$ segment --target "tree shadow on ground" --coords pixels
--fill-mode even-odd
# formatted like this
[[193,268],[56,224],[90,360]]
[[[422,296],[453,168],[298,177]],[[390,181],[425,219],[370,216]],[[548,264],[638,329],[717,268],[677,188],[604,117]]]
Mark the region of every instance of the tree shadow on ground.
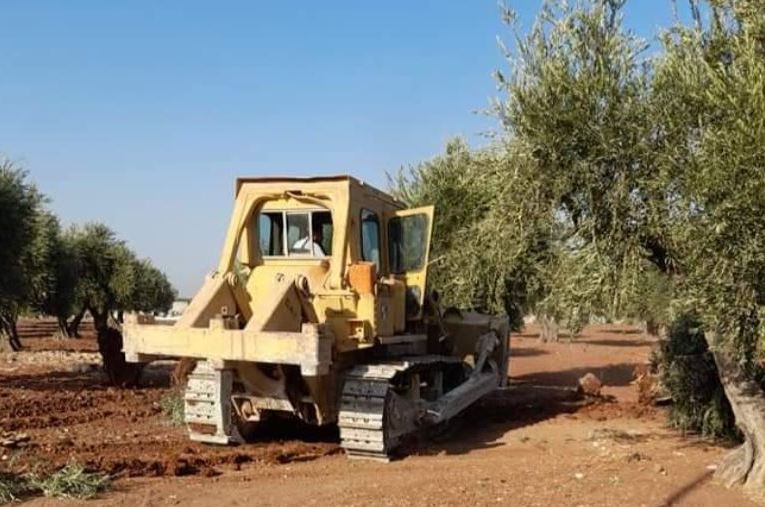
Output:
[[628,335],[643,334],[644,332],[642,329],[633,327],[626,327],[624,328],[609,328],[605,333],[613,334]]
[[[113,387],[108,381],[101,367],[97,365],[77,365],[70,371],[48,371],[37,373],[13,374],[0,374],[0,389],[26,390],[42,392],[51,391],[77,391],[102,391]],[[170,375],[173,369],[172,364],[159,363],[147,365],[143,370],[140,385],[137,389],[145,389],[166,388],[170,386]]]
[[643,347],[652,345],[655,341],[649,338],[642,339],[614,339],[610,340],[606,339],[577,339],[576,344],[583,344],[595,346],[616,347]]
[[512,333],[511,334],[511,342],[513,338],[528,338],[532,339],[541,337],[540,336],[540,332],[528,332],[522,331],[524,332]]
[[692,492],[696,488],[701,486],[712,478],[714,471],[712,470],[706,470],[687,483],[681,486],[675,491],[667,497],[664,501],[659,504],[662,507],[667,507],[675,505]]
[[529,357],[545,355],[551,353],[543,349],[531,348],[514,348],[510,347],[510,357]]
[[[599,334],[626,335],[641,335],[645,333],[642,329],[633,327],[615,328],[600,329],[596,326],[595,328],[585,328],[583,333],[587,334],[587,330],[593,331]],[[521,331],[512,333],[510,338],[523,338],[530,339],[539,338],[541,334],[540,330],[533,328],[529,329],[525,329]],[[559,329],[559,340],[574,340],[579,341],[578,337],[582,334],[573,335],[568,331],[564,329]]]
[[496,441],[509,431],[550,419],[562,414],[573,414],[590,402],[572,388],[523,384],[518,384],[497,392],[476,403],[449,423],[425,435],[420,435],[402,448],[400,456],[445,454],[450,455],[466,454],[477,450],[494,448],[506,445]]
[[109,387],[105,382],[102,374],[97,368],[86,372],[64,371],[51,371],[39,373],[0,375],[0,386],[5,389],[36,391],[97,391],[104,390]]
[[497,441],[507,432],[566,414],[573,414],[592,402],[603,402],[604,399],[586,398],[577,392],[578,379],[588,373],[594,373],[606,386],[628,386],[633,380],[636,363],[623,363],[604,366],[580,367],[557,371],[531,373],[513,378],[509,388],[498,391],[475,404],[434,435],[421,436],[403,449],[403,454],[466,454],[476,450],[493,448],[506,445]]
[[603,366],[584,366],[560,371],[538,372],[531,373],[515,377],[515,380],[532,384],[544,386],[576,386],[580,378],[588,373],[593,373],[605,386],[626,386],[631,384],[634,379],[634,372],[639,363],[622,363]]

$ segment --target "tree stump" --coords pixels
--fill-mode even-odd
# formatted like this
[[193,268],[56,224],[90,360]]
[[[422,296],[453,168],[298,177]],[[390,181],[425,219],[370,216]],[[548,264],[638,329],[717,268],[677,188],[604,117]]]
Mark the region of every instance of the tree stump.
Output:
[[97,335],[97,339],[99,347],[99,351],[102,357],[104,370],[111,384],[124,388],[137,386],[144,365],[136,363],[129,363],[125,360],[125,356],[122,351],[123,341],[122,333],[117,329],[111,326],[106,326],[98,330]]

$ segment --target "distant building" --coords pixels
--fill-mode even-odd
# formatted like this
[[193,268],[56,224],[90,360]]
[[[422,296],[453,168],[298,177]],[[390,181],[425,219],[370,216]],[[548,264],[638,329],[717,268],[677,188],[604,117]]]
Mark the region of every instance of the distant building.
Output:
[[172,306],[166,316],[167,318],[176,319],[180,318],[190,303],[190,299],[184,298],[179,298],[173,302]]

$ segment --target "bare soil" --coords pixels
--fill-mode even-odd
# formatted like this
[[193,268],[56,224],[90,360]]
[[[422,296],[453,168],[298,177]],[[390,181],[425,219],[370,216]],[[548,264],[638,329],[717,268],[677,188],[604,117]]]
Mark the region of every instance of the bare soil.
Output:
[[[99,369],[95,340],[26,339],[27,352],[0,355],[0,434],[26,434],[30,440],[17,449],[0,447],[4,466],[18,471],[58,467],[72,460],[116,476],[115,489],[89,504],[100,505],[368,505],[455,505],[464,503],[531,505],[686,505],[690,506],[753,505],[738,492],[717,485],[711,477],[726,448],[667,428],[664,410],[640,403],[633,379],[635,368],[644,364],[655,342],[630,327],[592,326],[576,339],[553,344],[540,343],[533,325],[526,333],[512,337],[511,387],[479,403],[442,431],[408,445],[401,459],[388,464],[347,460],[339,450],[336,431],[303,428],[293,424],[278,424],[264,430],[256,443],[230,448],[211,447],[188,442],[184,428],[172,425],[161,409],[162,398],[175,393],[168,383],[173,363],[159,363],[146,370],[141,388],[121,390],[108,387]],[[591,371],[604,383],[602,400],[584,400],[574,392],[578,378]],[[32,499],[31,505],[75,505],[74,501]]]

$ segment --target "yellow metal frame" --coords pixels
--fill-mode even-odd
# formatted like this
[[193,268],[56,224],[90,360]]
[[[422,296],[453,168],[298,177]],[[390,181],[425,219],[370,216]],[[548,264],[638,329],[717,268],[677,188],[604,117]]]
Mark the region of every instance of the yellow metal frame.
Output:
[[135,362],[142,362],[159,357],[188,357],[218,361],[247,361],[295,365],[300,366],[302,374],[308,376],[324,375],[329,372],[329,367],[332,361],[332,337],[321,334],[318,325],[304,324],[301,332],[265,332],[225,329],[214,324],[209,328],[189,328],[180,332],[172,326],[127,324],[124,330],[125,353],[128,361]]
[[[404,210],[403,204],[384,193],[351,177],[339,176],[319,178],[247,178],[237,180],[235,203],[217,268],[194,298],[180,320],[173,326],[146,325],[133,321],[125,324],[124,350],[130,360],[159,356],[191,357],[225,361],[246,361],[298,365],[307,372],[327,372],[333,350],[339,353],[376,346],[379,337],[404,332],[404,284],[420,287],[421,305],[425,294],[430,237],[432,230],[433,207]],[[251,222],[261,210],[300,211],[324,209],[332,213],[333,233],[331,254],[326,257],[263,257],[258,250],[258,227]],[[395,216],[403,217],[422,213],[428,217],[427,248],[422,269],[412,273],[390,274],[388,266],[388,220]],[[345,275],[350,264],[361,261],[360,211],[363,207],[374,212],[381,218],[381,262],[374,294],[360,294],[350,287]],[[220,317],[229,317],[240,323],[247,322],[245,329],[225,329],[214,324]],[[306,334],[300,327],[306,316],[319,332]],[[257,325],[268,321],[268,327],[257,329]]]

